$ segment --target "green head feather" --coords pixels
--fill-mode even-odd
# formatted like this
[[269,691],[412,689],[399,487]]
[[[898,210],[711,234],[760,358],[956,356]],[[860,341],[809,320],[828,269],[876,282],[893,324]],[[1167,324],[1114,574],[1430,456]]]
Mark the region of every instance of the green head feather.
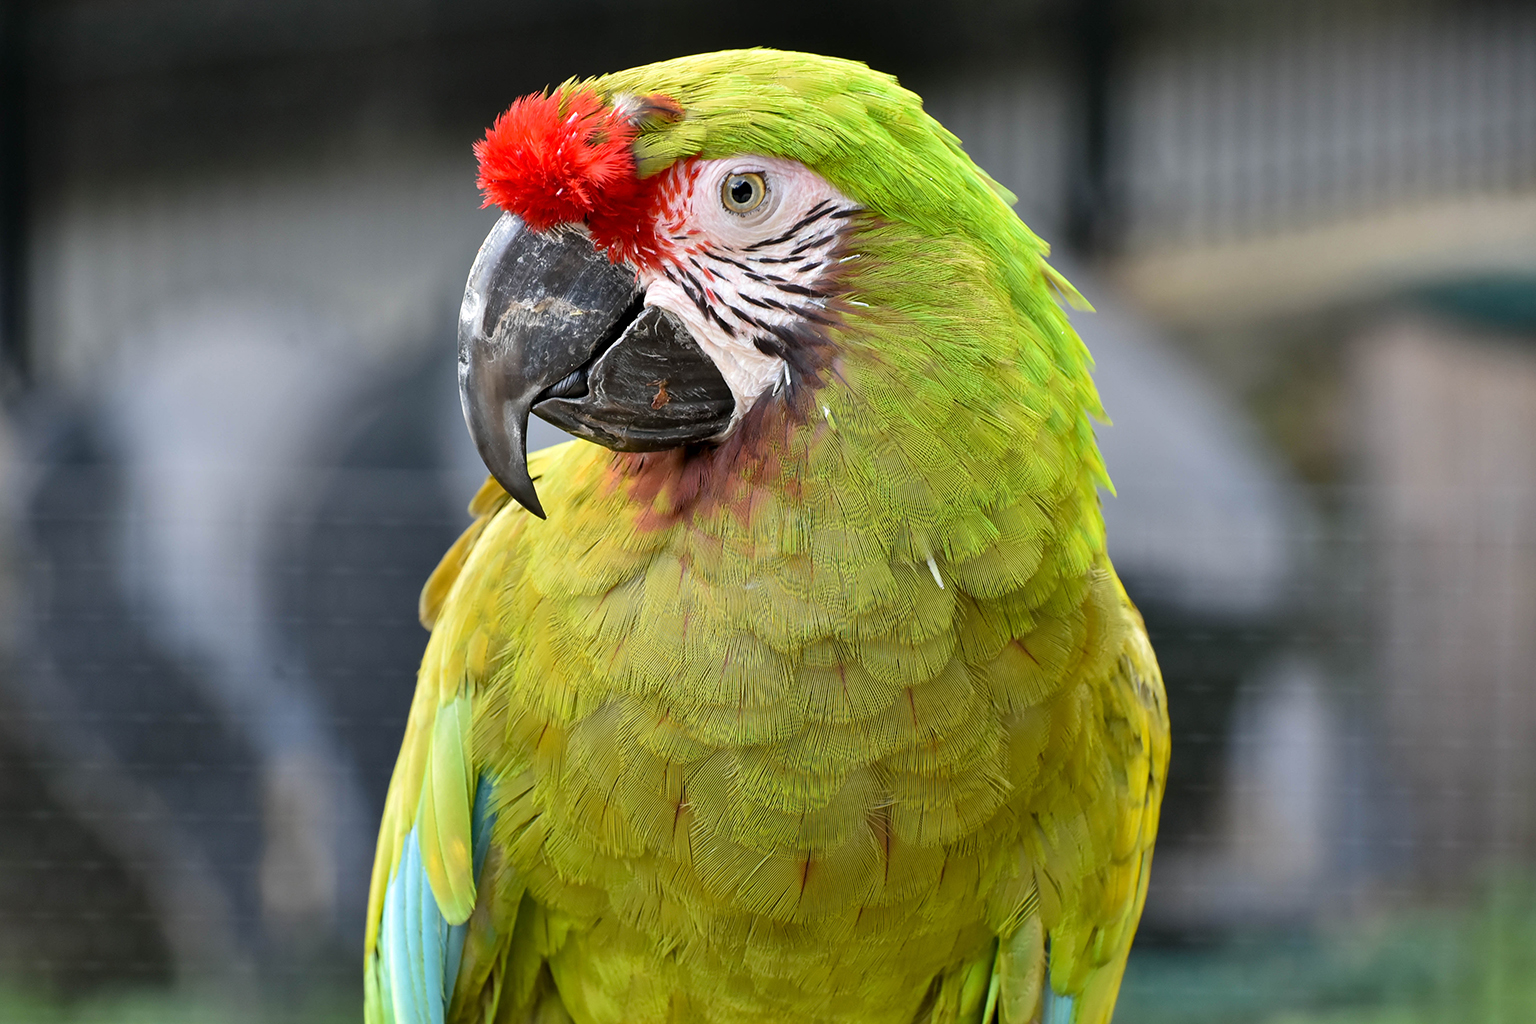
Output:
[[[1032,493],[1040,504],[1056,505],[1071,491],[1093,548],[1103,543],[1095,487],[1109,485],[1093,437],[1092,420],[1104,416],[1089,374],[1092,360],[1061,309],[1061,301],[1081,302],[1075,291],[1044,262],[1049,248],[1012,212],[1010,195],[968,157],[956,137],[923,111],[920,97],[857,61],[750,48],[675,59],[561,87],[592,90],[610,103],[660,94],[675,102],[683,115],[645,119],[633,146],[642,175],[656,174],[679,159],[751,153],[793,159],[814,170],[867,210],[850,251],[857,256],[843,277],[850,305],[835,338],[842,351],[849,394],[827,387],[815,401],[824,414],[875,446],[893,442],[904,451],[896,470],[955,482],[927,497],[986,512],[1009,494]],[[937,549],[951,544],[942,529],[927,540]],[[931,509],[936,520],[952,519],[942,507]]]

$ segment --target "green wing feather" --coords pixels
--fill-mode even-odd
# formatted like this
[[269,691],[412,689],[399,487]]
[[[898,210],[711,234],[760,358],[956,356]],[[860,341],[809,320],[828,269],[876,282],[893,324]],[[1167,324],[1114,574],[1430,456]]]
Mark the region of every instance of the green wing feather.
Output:
[[475,881],[472,870],[471,807],[474,797],[475,778],[470,765],[471,700],[461,693],[439,706],[433,725],[415,826],[422,849],[423,866],[443,917],[451,925],[462,924],[469,916],[475,902]]

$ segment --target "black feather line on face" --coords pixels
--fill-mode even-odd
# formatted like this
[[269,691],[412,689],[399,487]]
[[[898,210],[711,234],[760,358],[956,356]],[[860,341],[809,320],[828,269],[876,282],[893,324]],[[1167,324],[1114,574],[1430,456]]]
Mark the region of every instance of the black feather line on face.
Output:
[[826,234],[803,241],[790,252],[790,256],[799,256],[808,250],[814,247],[830,243],[835,239],[835,234]]
[[773,286],[777,290],[811,298],[825,298],[827,293],[804,286],[775,275],[764,275],[749,272],[747,276],[756,282]]
[[836,321],[832,318],[815,310],[803,307],[790,307],[789,311],[793,314],[820,325],[833,325]]
[[837,217],[838,213],[833,210],[828,199],[819,203],[798,222],[781,235],[772,238],[761,240],[745,247],[743,251],[752,252],[789,241],[797,236],[805,228],[826,216]]
[[735,327],[722,318],[715,308],[711,306],[708,311],[711,318],[726,332],[727,336],[732,338],[736,337],[736,331]]
[[[770,325],[766,324],[747,312],[729,303],[723,303],[730,313],[745,324],[762,331],[768,331],[772,329]],[[745,295],[740,297],[748,299]]]
[[830,363],[833,347],[826,335],[809,324],[770,327],[770,333],[756,335],[752,338],[755,347],[765,354],[781,359],[788,369],[788,382],[784,399],[787,405],[794,410],[799,418],[804,419],[807,396],[822,386],[821,371]]
[[792,315],[799,316],[819,324],[829,325],[835,322],[832,318],[814,309],[778,301],[771,298],[742,294],[738,296],[744,301],[760,308],[778,310]]
[[664,270],[665,276],[679,287],[696,307],[702,315],[710,316],[710,307],[702,288],[692,276],[682,271],[675,273],[669,268]]
[[675,275],[670,268],[662,268],[665,276],[680,287],[701,313],[713,320],[731,339],[737,336],[736,328],[722,317],[713,303],[709,301],[704,293],[704,288],[699,281],[685,271]]
[[710,251],[705,251],[703,255],[706,259],[725,264],[743,271],[750,271],[751,268],[746,264],[717,253]]
[[773,335],[757,335],[752,339],[755,347],[762,353],[788,362],[791,358],[792,352],[782,339]]
[[790,229],[790,234],[794,235],[821,219],[832,211],[832,201],[824,199],[813,207],[808,213]]

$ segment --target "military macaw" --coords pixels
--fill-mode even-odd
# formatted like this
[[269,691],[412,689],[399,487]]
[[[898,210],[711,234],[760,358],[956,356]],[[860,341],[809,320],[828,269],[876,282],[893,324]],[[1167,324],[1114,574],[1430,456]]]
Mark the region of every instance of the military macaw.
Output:
[[[1103,1024],[1110,1018],[1145,895],[1169,748],[1164,690],[1148,637],[1107,556],[1098,489],[1109,485],[1092,426],[1102,415],[1086,351],[1060,305],[1077,295],[1045,262],[1047,248],[1010,210],[1011,199],[895,79],[848,60],[756,49],[686,57],[564,86],[514,102],[477,145],[480,189],[503,213],[474,260],[459,320],[459,368],[465,419],[492,476],[470,505],[474,521],[426,583],[419,612],[431,632],[379,835],[366,936],[366,1017],[372,1024],[441,1021]],[[527,456],[530,411],[582,438]]]

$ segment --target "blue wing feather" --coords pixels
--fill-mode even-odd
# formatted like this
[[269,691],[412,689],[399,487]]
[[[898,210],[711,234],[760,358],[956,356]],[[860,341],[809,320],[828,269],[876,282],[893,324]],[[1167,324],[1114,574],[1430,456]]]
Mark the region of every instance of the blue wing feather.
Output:
[[1075,1001],[1073,997],[1056,994],[1046,983],[1042,1003],[1041,1024],[1072,1024],[1073,1013]]
[[[380,979],[388,997],[383,1002],[387,1019],[396,1024],[444,1024],[467,933],[468,923],[449,926],[439,909],[423,866],[417,830],[414,826],[404,840],[399,864],[386,889],[383,916],[378,942],[380,965],[387,978]],[[471,820],[474,875],[478,879],[488,851],[493,816],[489,804],[493,784],[483,776],[478,780]]]

